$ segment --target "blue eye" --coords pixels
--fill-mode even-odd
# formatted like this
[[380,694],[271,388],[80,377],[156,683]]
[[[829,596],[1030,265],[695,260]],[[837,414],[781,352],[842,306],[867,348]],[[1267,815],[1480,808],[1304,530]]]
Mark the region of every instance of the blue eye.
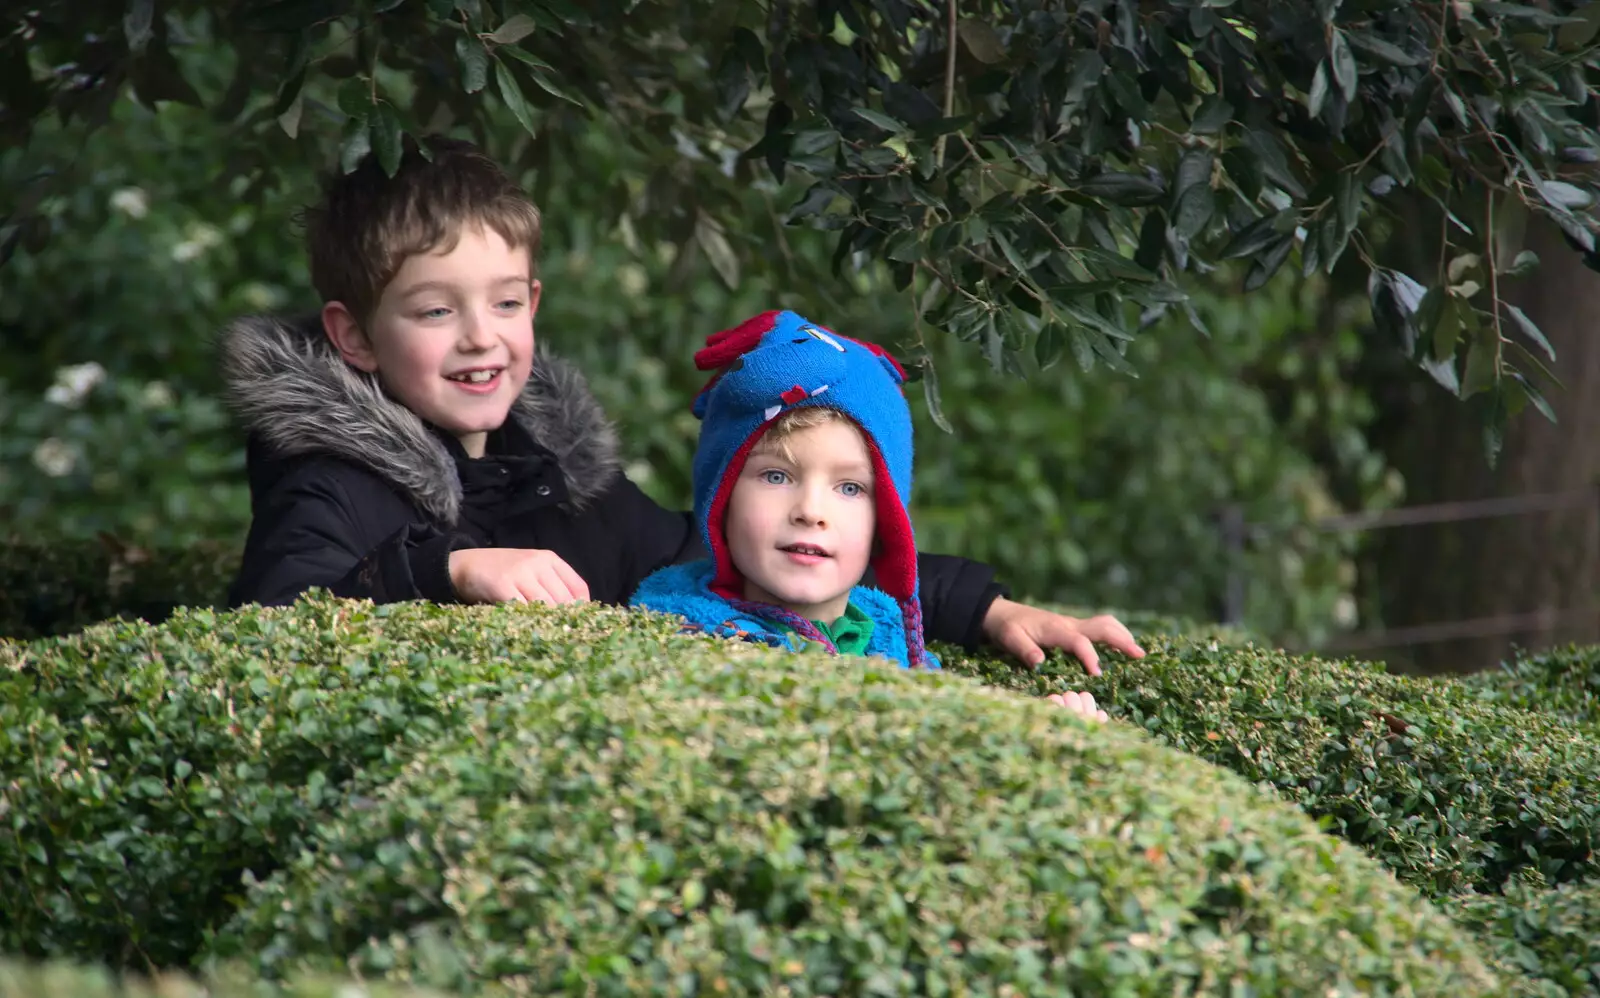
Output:
[[508,299],[499,303],[499,307],[508,311],[513,311],[522,307],[522,302],[517,299]]
[[859,497],[865,493],[865,488],[860,483],[852,482],[844,482],[839,487],[840,492],[848,497]]
[[788,478],[787,474],[781,470],[773,469],[769,469],[761,473],[761,479],[768,484],[773,485],[784,485]]
[[435,307],[419,313],[419,317],[425,319],[432,319],[443,318],[450,310],[443,307]]

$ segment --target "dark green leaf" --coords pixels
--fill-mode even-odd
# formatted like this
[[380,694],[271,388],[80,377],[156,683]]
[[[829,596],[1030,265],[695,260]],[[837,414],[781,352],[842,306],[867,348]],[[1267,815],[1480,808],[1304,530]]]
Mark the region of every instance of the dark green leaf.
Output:
[[1030,270],[1003,232],[995,231],[993,235],[993,240],[1018,276],[1023,277],[1027,275]]
[[1120,340],[1132,340],[1132,334],[1090,308],[1071,303],[1062,303],[1061,311],[1079,323],[1108,337]]
[[1133,206],[1149,204],[1159,200],[1164,192],[1160,185],[1144,177],[1126,173],[1109,172],[1099,174],[1085,181],[1080,185],[1079,190],[1086,195],[1124,206]]
[[1157,280],[1154,271],[1142,267],[1137,262],[1117,253],[1095,247],[1085,247],[1075,251],[1078,257],[1090,270],[1107,277],[1146,282]]
[[1202,231],[1211,219],[1214,209],[1214,195],[1208,183],[1201,183],[1189,188],[1180,198],[1173,217],[1173,228],[1183,238],[1190,239]]
[[1321,60],[1317,65],[1307,97],[1307,111],[1313,117],[1319,117],[1328,92],[1328,73],[1326,60]]
[[894,134],[903,133],[906,129],[906,125],[886,115],[871,109],[862,107],[851,108],[853,113],[879,128]]
[[1371,32],[1359,30],[1347,30],[1344,34],[1351,45],[1364,51],[1373,57],[1392,66],[1411,67],[1422,65],[1425,60],[1410,54],[1399,47]]
[[1221,132],[1232,117],[1233,107],[1219,95],[1214,94],[1205,98],[1196,112],[1190,130],[1197,134],[1215,134]]
[[1047,370],[1058,362],[1064,352],[1066,337],[1059,323],[1049,322],[1040,331],[1035,343],[1035,361],[1041,370]]
[[142,53],[153,36],[154,0],[129,0],[123,21],[124,34],[129,51],[135,54]]
[[1541,392],[1525,377],[1519,373],[1511,375],[1517,385],[1539,412],[1552,424],[1559,424],[1557,416],[1553,408]]
[[340,110],[351,119],[364,121],[372,113],[374,98],[371,81],[353,77],[340,86],[337,95],[337,102]]
[[[455,50],[461,69],[461,80],[463,90],[468,93],[476,93],[484,89],[487,83],[489,54],[485,46],[475,37],[463,34],[455,39]],[[516,53],[517,49],[507,49],[508,53]]]
[[489,35],[489,39],[500,45],[514,45],[533,33],[537,29],[537,25],[533,18],[525,14],[516,14],[503,22],[493,33]]
[[1307,191],[1290,169],[1283,147],[1271,133],[1258,129],[1252,129],[1245,134],[1245,142],[1249,149],[1259,157],[1260,168],[1268,178],[1293,197],[1304,198]]
[[1540,193],[1548,203],[1555,207],[1563,209],[1584,209],[1594,203],[1594,196],[1592,192],[1563,181],[1547,180],[1539,184]]
[[1358,81],[1358,72],[1356,62],[1343,32],[1336,29],[1332,32],[1329,55],[1332,67],[1333,75],[1347,101],[1352,103],[1356,100]]
[[532,113],[507,64],[499,60],[495,60],[495,74],[500,96],[515,118],[530,135],[536,134]]
[[914,263],[922,260],[923,254],[918,231],[910,228],[898,231],[889,239],[885,255],[890,260],[907,263]]
[[1253,291],[1265,285],[1276,273],[1288,256],[1294,244],[1293,234],[1283,234],[1278,236],[1259,253],[1246,276],[1243,288],[1247,291]]
[[975,59],[982,63],[989,64],[999,63],[1004,60],[1006,53],[1004,45],[998,33],[988,24],[978,19],[969,17],[961,20],[958,26],[958,33],[961,40]]
[[1579,6],[1573,11],[1574,23],[1569,23],[1560,27],[1556,34],[1557,45],[1564,50],[1572,50],[1589,44],[1600,29],[1600,3],[1588,2]]
[[1223,259],[1234,259],[1252,256],[1280,238],[1282,234],[1276,229],[1283,213],[1275,213],[1256,220],[1237,232],[1225,246],[1220,254]]
[[369,129],[364,119],[350,119],[347,125],[345,138],[342,144],[340,160],[342,171],[347,174],[353,172],[371,151],[371,147]]
[[1497,336],[1491,326],[1486,328],[1483,335],[1477,336],[1469,346],[1459,394],[1463,400],[1490,388],[1497,379]]
[[1502,301],[1501,306],[1514,321],[1522,333],[1526,337],[1541,349],[1553,364],[1556,360],[1556,354],[1551,344],[1535,323],[1517,306],[1508,302]]
[[548,77],[544,71],[535,68],[530,74],[535,84],[547,93],[556,98],[581,107],[583,106],[582,102],[569,94]]
[[1490,0],[1479,0],[1476,6],[1479,11],[1499,17],[1527,21],[1536,27],[1548,29],[1568,25],[1574,26],[1584,24],[1583,18],[1560,16],[1535,7]]
[[1436,361],[1430,353],[1425,353],[1419,361],[1419,365],[1440,385],[1457,397],[1461,396],[1461,388],[1453,359],[1447,359],[1443,361]]
[[525,49],[518,46],[506,46],[497,49],[495,54],[509,56],[525,64],[535,68],[547,70],[551,68],[550,64],[534,55]]
[[1539,262],[1539,256],[1532,250],[1522,250],[1516,257],[1508,269],[1503,271],[1503,275],[1514,278],[1524,276],[1537,267]]
[[946,433],[953,433],[953,428],[943,412],[940,397],[938,381],[934,363],[931,357],[924,357],[921,364],[921,380],[923,384],[925,401],[927,403],[930,417],[937,426]]
[[380,163],[387,176],[394,176],[400,165],[402,154],[402,126],[394,109],[389,103],[380,103],[375,110],[372,122],[372,142]]
[[1352,172],[1342,172],[1336,182],[1336,201],[1340,228],[1345,237],[1355,230],[1359,222],[1362,200],[1362,189],[1357,177]]

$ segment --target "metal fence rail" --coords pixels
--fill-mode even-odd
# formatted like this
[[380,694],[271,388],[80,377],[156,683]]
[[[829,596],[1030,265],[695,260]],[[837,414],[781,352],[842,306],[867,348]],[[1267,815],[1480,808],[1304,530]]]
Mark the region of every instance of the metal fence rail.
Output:
[[[1339,515],[1320,519],[1310,526],[1324,532],[1358,533],[1391,528],[1490,519],[1545,513],[1589,506],[1600,516],[1600,481],[1589,487],[1559,492],[1424,504],[1388,510]],[[1593,620],[1600,615],[1600,601],[1567,608],[1544,607],[1520,613],[1445,621],[1389,629],[1381,628],[1341,635],[1319,645],[1323,650],[1344,652],[1413,646],[1463,638],[1491,637],[1531,629],[1547,628],[1569,621]],[[1242,623],[1245,582],[1238,565],[1248,538],[1264,536],[1266,528],[1244,522],[1242,507],[1233,504],[1221,510],[1220,527],[1230,562],[1223,603],[1223,623]]]

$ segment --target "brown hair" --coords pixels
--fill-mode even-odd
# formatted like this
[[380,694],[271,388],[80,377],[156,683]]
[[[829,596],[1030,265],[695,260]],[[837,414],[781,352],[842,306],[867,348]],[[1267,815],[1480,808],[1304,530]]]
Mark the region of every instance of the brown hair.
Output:
[[384,290],[410,256],[453,248],[465,228],[478,224],[495,232],[511,246],[527,249],[530,268],[536,268],[542,234],[539,210],[498,164],[471,143],[437,136],[423,139],[426,155],[408,136],[398,171],[388,177],[374,154],[369,154],[352,173],[334,176],[326,186],[321,202],[303,212],[312,283],[324,302],[341,301],[363,325],[368,322]]
[[836,422],[845,424],[861,433],[855,422],[838,410],[824,406],[811,405],[792,409],[780,416],[761,437],[752,449],[751,455],[774,455],[792,464],[796,459],[789,440],[792,436],[801,431]]

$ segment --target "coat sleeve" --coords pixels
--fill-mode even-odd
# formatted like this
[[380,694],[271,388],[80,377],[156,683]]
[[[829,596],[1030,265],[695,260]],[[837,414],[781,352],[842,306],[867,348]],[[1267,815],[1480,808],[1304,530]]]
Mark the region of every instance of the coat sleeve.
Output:
[[626,605],[644,579],[660,568],[707,557],[691,513],[665,509],[625,477],[620,476],[610,498],[614,512],[614,523],[623,546],[621,585],[614,601]]
[[[403,508],[385,517],[382,500],[366,504],[359,513],[338,475],[307,475],[283,479],[255,498],[252,523],[240,572],[229,594],[230,607],[249,603],[288,605],[313,587],[322,587],[341,597],[372,599],[379,603],[419,599],[453,603],[457,598],[448,573],[450,551],[470,545],[465,538],[410,522]],[[386,534],[372,535],[373,523],[393,525]],[[399,500],[383,496],[398,507]]]
[[969,649],[975,649],[984,642],[983,620],[995,598],[1009,595],[1009,588],[995,581],[993,569],[986,564],[955,556],[918,552],[920,600],[926,638],[959,644]]

